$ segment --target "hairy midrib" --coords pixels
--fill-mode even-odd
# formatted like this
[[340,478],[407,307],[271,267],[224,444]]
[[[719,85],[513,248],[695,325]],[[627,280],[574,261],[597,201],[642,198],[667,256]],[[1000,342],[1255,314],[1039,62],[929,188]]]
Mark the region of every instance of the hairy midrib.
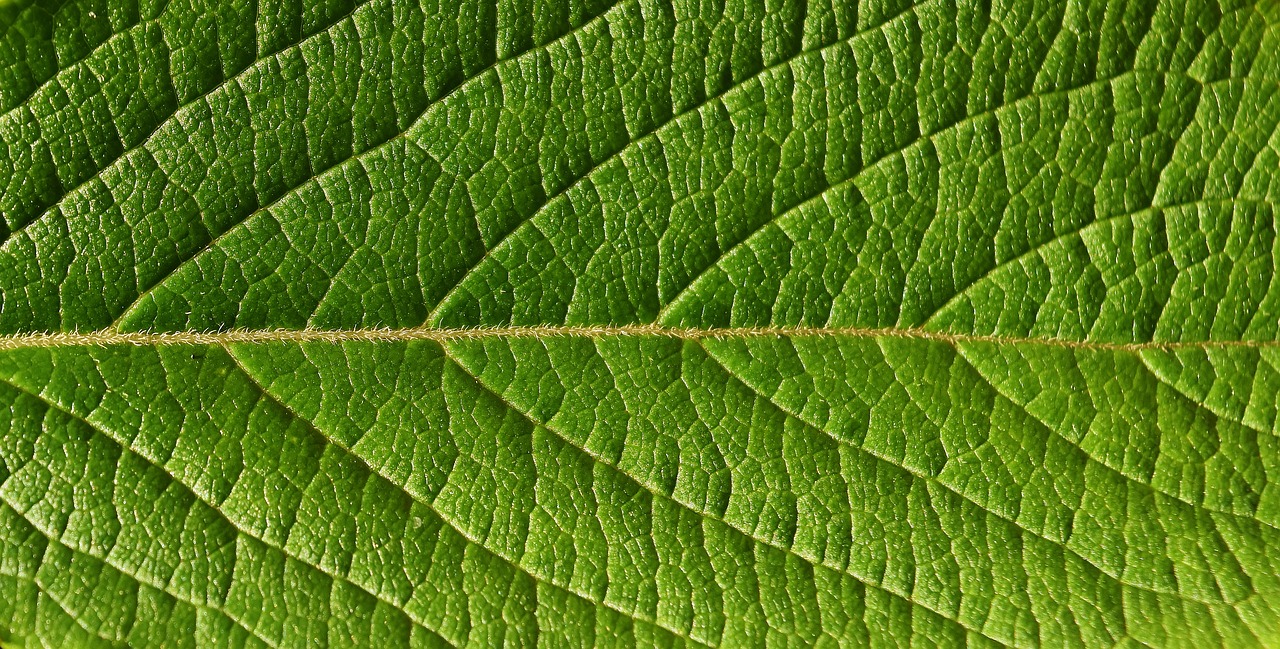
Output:
[[1126,343],[996,335],[961,334],[912,328],[774,326],[689,328],[650,324],[625,325],[548,325],[451,328],[428,327],[340,329],[241,329],[205,332],[188,331],[168,332],[123,332],[108,330],[89,332],[47,332],[0,335],[0,351],[36,348],[125,345],[146,346],[182,345],[218,345],[268,343],[349,342],[392,342],[425,341],[443,342],[497,338],[561,338],[651,337],[692,340],[773,337],[809,338],[829,337],[913,339],[951,344],[980,343],[1015,345],[1035,345],[1079,349],[1124,351],[1227,348],[1280,348],[1280,340],[1155,341]]

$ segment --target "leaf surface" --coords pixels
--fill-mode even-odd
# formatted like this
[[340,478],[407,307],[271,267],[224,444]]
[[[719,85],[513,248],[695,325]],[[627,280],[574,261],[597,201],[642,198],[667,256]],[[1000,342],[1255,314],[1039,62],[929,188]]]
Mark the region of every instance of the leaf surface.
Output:
[[407,1],[212,2],[71,0],[0,7],[0,456],[0,641],[39,646],[566,646],[1275,646],[1280,639],[1280,291],[1276,229],[1280,160],[1280,9],[1273,2],[901,2]]

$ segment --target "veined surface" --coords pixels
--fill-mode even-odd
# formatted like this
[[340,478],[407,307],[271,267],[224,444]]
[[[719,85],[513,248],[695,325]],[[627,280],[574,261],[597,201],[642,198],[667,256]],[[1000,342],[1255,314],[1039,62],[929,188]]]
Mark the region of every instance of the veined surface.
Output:
[[1280,639],[1280,286],[1275,207],[1280,190],[1280,4],[1274,2],[782,1],[71,0],[0,5],[0,557],[0,642],[50,646],[1132,646],[1276,646]]

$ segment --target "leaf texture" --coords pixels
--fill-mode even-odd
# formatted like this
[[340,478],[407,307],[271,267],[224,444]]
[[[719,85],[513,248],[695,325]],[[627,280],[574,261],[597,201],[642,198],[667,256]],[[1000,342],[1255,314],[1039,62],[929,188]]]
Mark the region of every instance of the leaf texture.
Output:
[[31,646],[262,647],[725,646],[1242,647],[1280,644],[1280,251],[1276,239],[1280,159],[1280,6],[1272,2],[851,1],[831,0],[343,1],[72,0],[0,6],[0,582],[0,642]]

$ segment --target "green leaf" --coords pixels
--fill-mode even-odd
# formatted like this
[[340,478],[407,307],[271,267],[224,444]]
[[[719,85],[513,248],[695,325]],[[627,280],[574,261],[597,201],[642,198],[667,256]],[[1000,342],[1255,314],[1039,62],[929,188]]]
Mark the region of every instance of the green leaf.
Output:
[[0,644],[55,647],[572,646],[1277,646],[1280,642],[1280,267],[1280,6],[1273,2],[840,1],[490,0],[71,0],[0,5],[0,620]]

